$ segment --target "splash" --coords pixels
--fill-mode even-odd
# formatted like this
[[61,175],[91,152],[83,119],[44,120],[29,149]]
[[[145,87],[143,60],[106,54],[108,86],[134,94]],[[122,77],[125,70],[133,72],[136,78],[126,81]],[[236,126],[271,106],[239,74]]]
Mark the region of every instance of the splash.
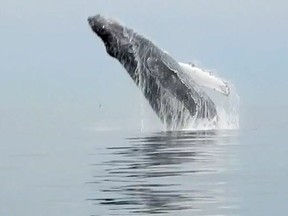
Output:
[[234,130],[239,128],[239,109],[240,99],[238,95],[235,87],[232,82],[226,82],[230,90],[230,94],[227,96],[222,95],[210,89],[203,89],[209,96],[215,104],[217,112],[217,117],[216,121],[212,121],[208,119],[194,119],[196,120],[191,122],[185,127],[182,128],[185,130],[211,130],[215,129],[222,130]]
[[[214,103],[216,108],[217,114],[217,119],[199,118],[192,122],[182,129],[206,130],[209,129],[239,129],[239,109],[240,99],[237,93],[235,85],[230,81],[225,80],[218,75],[216,71],[206,69],[201,66],[201,68],[194,63],[192,67],[196,73],[191,73],[191,71],[183,70],[187,80],[188,79],[194,79],[199,86],[194,87],[200,92],[203,92],[207,94]],[[193,85],[193,81],[188,84]],[[182,65],[184,63],[179,63]]]
[[[215,71],[209,71],[210,74],[217,79],[222,81],[226,84],[229,89],[229,94],[225,95],[205,86],[200,86],[194,83],[192,76],[187,73],[180,75],[181,80],[187,85],[189,85],[198,91],[208,95],[209,97],[214,103],[216,107],[217,115],[215,118],[208,118],[208,113],[206,118],[197,118],[198,109],[195,116],[191,116],[189,112],[180,101],[175,98],[172,94],[159,86],[159,91],[161,91],[161,97],[159,98],[161,107],[159,114],[164,119],[163,124],[164,130],[215,130],[213,129],[222,130],[233,130],[239,128],[239,109],[240,99],[237,93],[235,85],[230,81],[225,80],[218,76]],[[148,107],[143,106],[145,98],[143,98],[141,104],[141,130],[145,130],[145,128],[149,128],[153,127],[153,121],[145,120],[143,119],[148,117],[143,113],[147,112]],[[145,91],[145,79],[139,79],[139,86],[142,91]],[[199,106],[204,107],[204,113],[207,108],[207,104],[199,102],[198,100]],[[169,122],[165,121],[169,118]],[[202,69],[206,71],[206,69]]]

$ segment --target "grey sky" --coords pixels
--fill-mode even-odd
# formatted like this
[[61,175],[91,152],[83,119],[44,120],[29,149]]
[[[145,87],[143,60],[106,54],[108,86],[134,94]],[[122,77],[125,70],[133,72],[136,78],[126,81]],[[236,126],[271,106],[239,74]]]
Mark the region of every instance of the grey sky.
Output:
[[138,122],[141,104],[140,94],[138,89],[117,61],[107,56],[102,42],[91,32],[86,21],[88,16],[99,13],[121,21],[150,38],[174,57],[181,61],[199,60],[204,67],[217,70],[220,75],[233,81],[236,85],[241,98],[243,113],[249,113],[252,107],[262,107],[264,113],[276,107],[284,113],[288,105],[286,94],[288,90],[287,84],[288,18],[286,1],[238,1],[224,0],[174,1],[170,0],[160,1],[151,0],[147,1],[88,1],[62,0],[38,1],[34,0],[20,1],[0,0],[0,26],[1,30],[0,51],[0,99],[0,128],[15,128],[56,127],[67,124],[77,127],[89,127],[102,122],[116,122],[120,125]]

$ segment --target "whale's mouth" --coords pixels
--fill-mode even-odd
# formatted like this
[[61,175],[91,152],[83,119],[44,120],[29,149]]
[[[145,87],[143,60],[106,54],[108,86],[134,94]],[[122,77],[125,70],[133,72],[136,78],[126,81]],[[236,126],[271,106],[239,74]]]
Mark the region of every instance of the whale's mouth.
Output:
[[92,30],[101,38],[105,45],[107,53],[113,57],[117,56],[117,49],[113,48],[118,46],[119,40],[118,41],[119,33],[117,32],[122,32],[119,29],[120,25],[115,22],[111,20],[107,19],[100,15],[96,15],[94,16],[89,16],[87,20]]
[[94,21],[95,21],[94,17],[90,16],[90,18],[89,16],[87,20],[88,22],[91,27],[94,26]]
[[87,19],[88,22],[91,28],[94,30],[98,31],[102,29],[106,29],[107,31],[114,32],[114,31],[119,33],[119,30],[123,30],[123,27],[117,22],[113,20],[107,18],[99,14],[94,16],[89,16]]
[[88,19],[87,20],[92,30],[99,36],[103,39],[102,37],[107,36],[109,32],[108,33],[107,27],[107,25],[105,29],[105,26],[106,22],[104,18],[99,15],[95,15],[97,16],[92,16],[88,17]]
[[104,17],[99,14],[97,15],[88,17],[88,19],[87,20],[91,28],[103,41],[108,48],[109,50],[111,46],[122,45],[117,43],[121,42],[119,40],[119,39],[124,37],[123,33],[124,29],[122,25],[115,21]]
[[106,19],[103,17],[99,14],[98,14],[94,16],[89,16],[87,20],[90,26],[93,27],[95,25],[96,25],[102,21],[102,22]]

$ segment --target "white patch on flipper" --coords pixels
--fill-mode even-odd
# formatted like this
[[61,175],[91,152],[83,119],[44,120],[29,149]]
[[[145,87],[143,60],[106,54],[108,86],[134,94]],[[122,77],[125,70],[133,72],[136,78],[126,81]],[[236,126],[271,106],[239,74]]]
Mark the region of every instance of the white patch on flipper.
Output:
[[193,65],[188,64],[179,62],[179,64],[185,73],[191,77],[198,85],[208,88],[212,89],[226,96],[230,95],[230,91],[227,83],[220,78],[212,74],[208,71],[204,70]]

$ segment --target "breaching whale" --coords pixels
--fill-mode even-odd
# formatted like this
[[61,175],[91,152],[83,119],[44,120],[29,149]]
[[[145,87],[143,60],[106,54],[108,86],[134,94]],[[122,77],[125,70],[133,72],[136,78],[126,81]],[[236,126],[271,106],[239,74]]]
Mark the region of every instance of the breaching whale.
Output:
[[192,122],[203,119],[207,119],[217,124],[217,113],[215,105],[209,96],[205,93],[197,82],[189,74],[187,65],[179,63],[175,60],[166,52],[157,47],[153,42],[131,29],[124,26],[114,20],[106,18],[100,15],[96,15],[88,18],[89,25],[96,34],[101,38],[105,45],[107,53],[111,56],[119,60],[136,84],[142,91],[152,108],[168,129],[180,129],[185,127]]

